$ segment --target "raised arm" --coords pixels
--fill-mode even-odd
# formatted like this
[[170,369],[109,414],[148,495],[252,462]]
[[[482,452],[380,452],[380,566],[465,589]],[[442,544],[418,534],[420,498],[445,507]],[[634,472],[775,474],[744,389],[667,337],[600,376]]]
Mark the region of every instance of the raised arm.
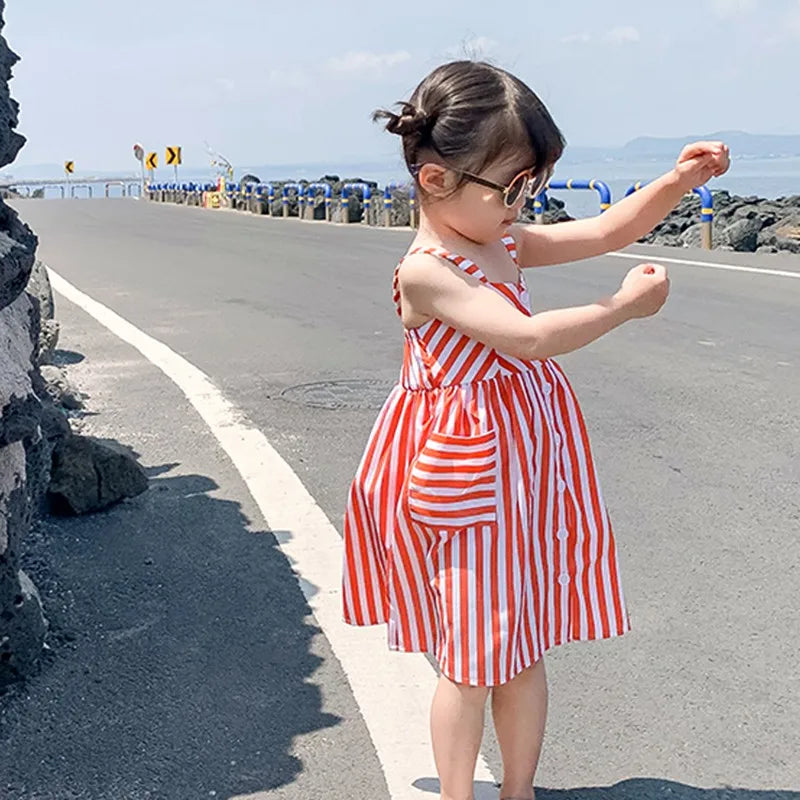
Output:
[[729,164],[729,150],[722,142],[699,142],[684,148],[674,168],[639,191],[615,203],[604,213],[596,217],[552,225],[534,225],[514,226],[511,231],[517,243],[521,266],[526,267],[542,266],[570,262],[603,254],[632,244],[648,233],[675,207],[686,192],[727,171]]
[[532,316],[525,315],[492,289],[454,266],[427,255],[409,257],[403,264],[399,273],[402,306],[416,318],[438,319],[448,325],[502,353],[522,359],[542,359],[570,352],[586,345],[630,319],[652,315],[658,311],[668,297],[669,283],[665,269],[661,266],[641,265],[631,270],[617,293],[589,305],[541,312]]

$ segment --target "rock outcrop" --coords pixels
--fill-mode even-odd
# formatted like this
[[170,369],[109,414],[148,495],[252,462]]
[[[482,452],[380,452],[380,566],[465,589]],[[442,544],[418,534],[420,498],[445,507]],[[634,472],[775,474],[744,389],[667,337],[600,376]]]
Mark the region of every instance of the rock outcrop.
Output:
[[[0,684],[20,679],[32,668],[41,653],[46,627],[39,596],[33,583],[20,568],[22,542],[37,511],[41,508],[49,477],[50,444],[42,429],[42,404],[36,390],[42,386],[36,362],[39,356],[42,312],[41,300],[25,292],[35,261],[36,237],[12,209],[0,199]],[[16,130],[18,107],[8,91],[11,69],[18,59],[0,35],[0,167],[12,163],[25,140]],[[3,25],[4,0],[0,0],[0,31]]]

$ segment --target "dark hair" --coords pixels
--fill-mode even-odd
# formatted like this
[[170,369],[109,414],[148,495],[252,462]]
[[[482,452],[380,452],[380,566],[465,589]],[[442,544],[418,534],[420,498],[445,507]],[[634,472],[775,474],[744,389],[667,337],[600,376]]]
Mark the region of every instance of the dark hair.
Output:
[[413,175],[422,155],[427,149],[439,155],[447,165],[472,172],[480,172],[506,154],[517,152],[533,157],[533,168],[538,171],[552,166],[561,156],[566,142],[543,103],[525,83],[502,69],[484,62],[456,61],[439,66],[421,82],[407,102],[400,103],[399,114],[384,109],[374,112],[373,121],[385,119],[385,130],[402,136],[405,161]]

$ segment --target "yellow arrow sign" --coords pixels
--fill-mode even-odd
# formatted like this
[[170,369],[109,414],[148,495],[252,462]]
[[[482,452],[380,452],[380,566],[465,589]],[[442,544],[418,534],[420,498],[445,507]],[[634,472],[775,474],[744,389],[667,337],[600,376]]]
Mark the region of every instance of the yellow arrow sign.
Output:
[[158,165],[158,156],[156,152],[151,152],[147,154],[146,165],[147,169],[152,170],[156,169]]
[[74,161],[66,161],[64,165],[65,173],[70,174],[74,173],[74,170],[75,166]]
[[180,165],[182,161],[181,147],[176,147],[167,147],[166,152],[166,161],[167,165]]

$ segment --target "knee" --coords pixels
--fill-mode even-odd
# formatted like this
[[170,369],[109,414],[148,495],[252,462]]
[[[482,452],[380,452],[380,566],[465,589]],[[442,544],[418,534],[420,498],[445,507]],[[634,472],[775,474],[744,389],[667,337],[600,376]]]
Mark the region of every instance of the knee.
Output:
[[485,704],[491,690],[487,687],[456,683],[449,679],[445,678],[450,685],[451,689],[458,693],[463,702],[478,706]]

